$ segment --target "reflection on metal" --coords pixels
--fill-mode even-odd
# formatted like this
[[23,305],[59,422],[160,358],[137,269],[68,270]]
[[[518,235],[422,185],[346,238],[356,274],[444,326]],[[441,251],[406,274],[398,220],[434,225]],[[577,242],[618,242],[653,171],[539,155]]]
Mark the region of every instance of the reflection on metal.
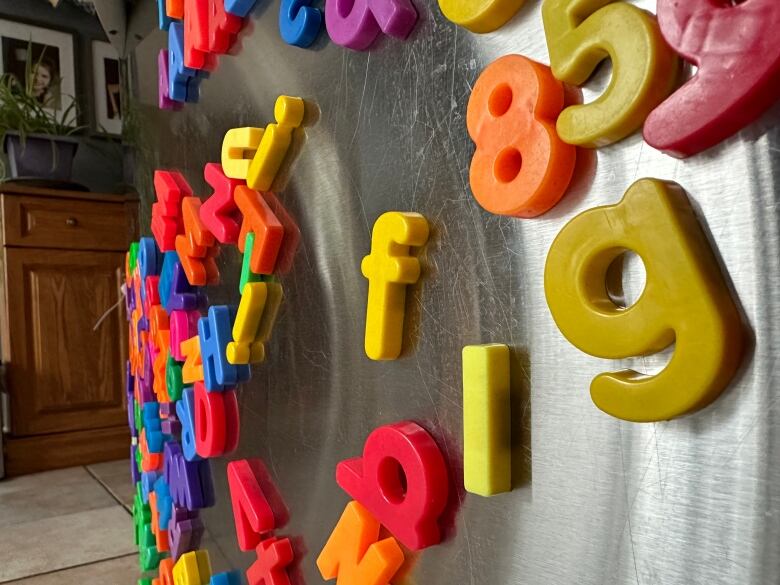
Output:
[[[10,401],[10,396],[6,388],[6,366],[0,363],[0,434],[10,434],[12,431]],[[2,457],[0,455],[0,461],[2,461]]]
[[5,366],[0,363],[0,478],[4,478],[4,462],[3,439],[3,435],[10,434],[11,430],[10,409],[10,405],[9,396],[6,390],[5,378],[6,374]]
[[156,0],[146,0],[146,1],[127,3],[127,21],[124,54],[126,56],[130,54],[138,44],[158,26],[156,6]]
[[[271,123],[277,95],[300,95],[307,100],[307,121],[285,184],[274,192],[300,230],[300,240],[288,273],[279,276],[286,293],[264,363],[254,368],[252,381],[240,388],[242,436],[236,457],[263,457],[291,512],[284,534],[294,539],[302,576],[310,585],[322,582],[314,562],[348,501],[333,479],[337,462],[360,453],[364,438],[379,425],[411,418],[429,430],[443,450],[457,484],[459,505],[449,516],[443,543],[416,556],[408,581],[428,585],[503,583],[510,584],[601,585],[776,584],[780,557],[780,417],[775,370],[780,343],[780,251],[777,184],[780,179],[780,106],[722,145],[686,161],[671,159],[645,145],[638,134],[599,151],[580,151],[571,189],[555,209],[535,220],[518,220],[484,213],[468,191],[468,170],[474,148],[466,133],[465,116],[470,89],[483,68],[500,55],[518,53],[548,64],[539,2],[528,2],[509,23],[493,34],[476,36],[443,19],[435,2],[416,2],[421,18],[407,43],[381,38],[371,52],[358,53],[332,45],[324,33],[308,51],[281,42],[275,4],[261,3],[241,39],[239,54],[221,58],[219,68],[202,85],[202,100],[175,114],[156,110],[156,57],[166,38],[153,33],[136,50],[137,77],[144,104],[136,181],[148,227],[154,168],[180,168],[198,193],[208,193],[202,179],[204,163],[219,160],[222,136],[228,128]],[[624,367],[653,372],[669,355],[613,362],[584,355],[565,340],[554,324],[544,299],[543,270],[549,244],[567,221],[590,207],[618,202],[632,183],[645,176],[674,181],[686,189],[728,276],[755,338],[732,385],[715,403],[695,415],[657,424],[631,424],[604,415],[590,402],[589,383],[597,373]],[[466,344],[506,342],[511,348],[513,491],[487,499],[465,494],[462,488],[461,348]],[[397,361],[373,362],[362,353],[367,287],[359,262],[370,250],[370,226],[387,210],[417,211],[430,220],[431,237],[421,256],[422,276],[407,294],[404,352]],[[254,559],[237,550],[223,461],[213,463],[219,503],[203,514],[214,544],[236,568],[246,568]],[[211,302],[238,304],[239,253],[227,246],[219,258],[222,284],[208,291]],[[583,96],[591,101],[610,74],[604,66]],[[637,5],[653,11],[655,2],[643,0]]]
[[92,3],[109,41],[121,57],[129,55],[138,44],[157,27],[156,0],[144,0],[136,2],[127,2],[123,0],[92,0]]
[[126,15],[126,3],[122,0],[92,0],[97,13],[98,17],[109,41],[121,57],[125,57],[125,43],[127,16]]

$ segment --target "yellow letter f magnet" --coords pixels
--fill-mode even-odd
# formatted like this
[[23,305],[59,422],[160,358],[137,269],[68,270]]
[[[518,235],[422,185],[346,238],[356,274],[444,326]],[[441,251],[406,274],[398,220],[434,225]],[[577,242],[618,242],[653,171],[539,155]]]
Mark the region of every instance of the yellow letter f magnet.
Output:
[[421,214],[408,212],[387,212],[380,216],[374,224],[372,235],[371,253],[363,259],[361,266],[362,274],[369,280],[365,336],[365,353],[372,360],[389,360],[398,358],[401,351],[405,304],[406,285],[416,283],[420,274],[420,265],[417,258],[410,256],[410,246],[420,247],[426,243],[429,233],[428,222]]

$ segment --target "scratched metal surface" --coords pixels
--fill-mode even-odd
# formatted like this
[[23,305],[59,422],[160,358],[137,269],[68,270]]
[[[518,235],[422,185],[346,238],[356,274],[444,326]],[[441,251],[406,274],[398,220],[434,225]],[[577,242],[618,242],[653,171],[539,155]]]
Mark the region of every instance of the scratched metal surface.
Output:
[[[482,68],[500,55],[517,52],[548,63],[538,0],[532,0],[499,32],[478,37],[445,22],[434,2],[417,2],[421,19],[408,43],[381,39],[369,53],[350,52],[321,39],[308,51],[287,46],[278,39],[277,4],[258,7],[239,54],[225,59],[203,87],[201,103],[174,114],[155,111],[156,52],[165,40],[158,32],[139,46],[136,63],[142,107],[137,187],[150,198],[152,169],[176,167],[203,195],[202,164],[219,160],[221,137],[229,127],[269,123],[277,94],[302,95],[309,105],[304,139],[279,196],[300,227],[302,238],[291,273],[281,277],[286,297],[264,365],[254,368],[252,381],[240,389],[242,428],[238,457],[261,456],[270,466],[292,516],[282,533],[295,537],[299,557],[298,582],[321,583],[314,561],[348,499],[333,480],[336,462],[360,453],[365,436],[377,425],[410,418],[430,429],[446,454],[455,482],[462,485],[460,350],[466,344],[504,342],[513,347],[515,490],[489,500],[457,492],[443,543],[415,557],[409,582],[430,585],[506,583],[531,584],[768,584],[780,581],[780,418],[776,396],[780,317],[777,181],[780,177],[780,108],[776,107],[736,138],[688,161],[676,161],[645,146],[638,135],[580,158],[572,189],[554,210],[536,221],[492,217],[477,206],[468,189],[468,168],[473,149],[464,125],[469,92]],[[646,176],[677,181],[689,192],[728,272],[755,341],[736,380],[715,404],[690,417],[657,424],[633,424],[613,419],[597,410],[589,398],[588,383],[598,372],[623,366],[587,356],[566,342],[552,321],[543,294],[543,264],[552,239],[569,219],[592,206],[617,202],[633,180]],[[376,364],[363,357],[362,343],[367,286],[358,269],[375,219],[385,210],[415,210],[429,218],[433,234],[422,256],[424,275],[408,296],[406,353],[397,361]],[[222,460],[214,464],[220,502],[205,514],[213,552],[225,555],[221,563],[247,568],[253,555],[237,551]],[[209,293],[212,303],[238,303],[239,254],[228,249],[220,259],[224,282]],[[628,262],[625,292],[637,297],[637,263]],[[667,354],[632,365],[644,371],[658,371]],[[584,93],[590,99],[609,78],[605,69]]]

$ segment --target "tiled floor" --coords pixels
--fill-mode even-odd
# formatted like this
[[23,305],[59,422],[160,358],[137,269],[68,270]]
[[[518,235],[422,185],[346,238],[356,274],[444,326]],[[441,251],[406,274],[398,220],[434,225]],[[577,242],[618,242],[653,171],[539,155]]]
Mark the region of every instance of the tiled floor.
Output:
[[118,501],[131,513],[132,509],[134,494],[134,487],[131,482],[129,464],[128,460],[120,460],[87,466],[86,469],[111,495],[114,499]]
[[[12,583],[22,585],[80,585],[84,583],[106,583],[112,585],[134,585],[141,575],[136,548],[133,543],[132,501],[134,494],[127,460],[104,463],[0,480],[0,583]],[[231,565],[216,542],[206,533],[201,547],[208,551],[214,573],[231,569]]]
[[133,526],[131,514],[132,491],[127,460],[85,467],[79,467],[25,476],[0,481],[0,583],[11,582],[26,585],[67,585],[87,582],[108,583],[119,585],[137,583],[139,568],[133,540]]

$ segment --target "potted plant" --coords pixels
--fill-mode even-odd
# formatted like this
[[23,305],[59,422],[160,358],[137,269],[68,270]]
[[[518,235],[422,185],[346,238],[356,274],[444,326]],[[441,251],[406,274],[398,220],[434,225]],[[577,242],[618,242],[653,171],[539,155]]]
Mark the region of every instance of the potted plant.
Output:
[[32,52],[28,46],[25,70],[25,80],[20,80],[9,72],[0,76],[0,133],[8,160],[8,168],[2,168],[3,175],[9,174],[12,178],[33,177],[57,180],[70,180],[73,158],[79,143],[70,135],[84,128],[75,125],[77,114],[76,100],[71,97],[70,104],[59,112],[52,107],[50,96],[55,94],[54,89],[60,80],[52,79],[43,54],[33,63],[31,59]]

